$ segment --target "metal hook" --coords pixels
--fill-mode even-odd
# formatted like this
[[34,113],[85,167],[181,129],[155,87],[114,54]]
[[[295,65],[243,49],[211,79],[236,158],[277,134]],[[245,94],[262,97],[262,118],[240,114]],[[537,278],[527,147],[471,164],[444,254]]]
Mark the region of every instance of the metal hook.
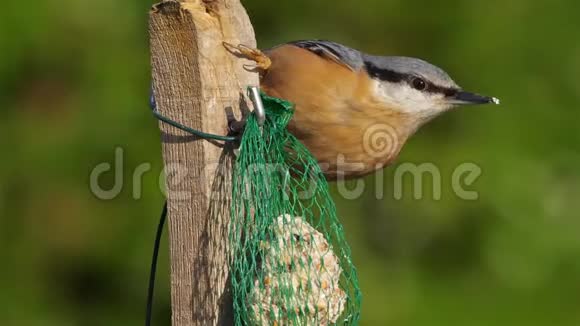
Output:
[[260,91],[258,87],[256,86],[252,86],[248,88],[248,94],[250,97],[254,107],[254,113],[258,122],[258,123],[261,128],[264,124],[266,119],[266,114],[263,102],[262,101]]

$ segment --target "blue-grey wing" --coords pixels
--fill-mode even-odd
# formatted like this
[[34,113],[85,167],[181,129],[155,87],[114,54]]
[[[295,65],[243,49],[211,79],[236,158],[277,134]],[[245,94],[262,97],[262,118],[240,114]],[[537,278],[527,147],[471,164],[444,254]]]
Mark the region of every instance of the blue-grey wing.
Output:
[[320,40],[304,40],[300,41],[288,42],[290,44],[312,52],[319,56],[337,63],[344,66],[349,69],[356,71],[362,68],[364,65],[363,57],[360,51],[353,49],[335,42]]

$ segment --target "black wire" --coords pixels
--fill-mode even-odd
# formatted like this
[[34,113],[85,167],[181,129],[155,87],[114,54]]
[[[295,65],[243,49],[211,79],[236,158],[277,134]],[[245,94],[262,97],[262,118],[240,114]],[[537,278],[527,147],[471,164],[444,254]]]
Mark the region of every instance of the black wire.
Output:
[[220,141],[230,142],[239,140],[238,137],[232,136],[224,136],[206,133],[186,126],[168,118],[162,115],[158,111],[153,111],[154,116],[159,120],[167,124],[186,132],[203,139],[215,140]]
[[229,142],[231,142],[239,140],[238,137],[232,136],[224,136],[206,133],[189,127],[182,124],[166,117],[160,114],[157,110],[157,105],[155,97],[153,93],[153,89],[151,89],[150,94],[149,101],[149,105],[155,117],[159,120],[169,125],[203,139],[208,139]]
[[146,317],[145,326],[151,326],[152,316],[152,310],[154,297],[154,293],[156,274],[159,253],[160,245],[161,240],[165,223],[167,218],[167,202],[165,202],[158,226],[157,228],[151,264],[150,275],[148,289],[147,303],[146,312]]

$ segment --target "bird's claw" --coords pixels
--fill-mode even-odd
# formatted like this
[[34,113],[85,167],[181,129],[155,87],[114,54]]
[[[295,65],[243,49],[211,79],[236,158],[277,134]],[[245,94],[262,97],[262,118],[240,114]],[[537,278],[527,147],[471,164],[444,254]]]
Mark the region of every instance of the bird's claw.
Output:
[[256,67],[262,70],[266,71],[271,67],[272,63],[271,59],[265,54],[261,50],[252,48],[242,44],[237,45],[237,46],[223,41],[223,46],[231,52],[236,52],[241,56],[250,60],[256,62]]

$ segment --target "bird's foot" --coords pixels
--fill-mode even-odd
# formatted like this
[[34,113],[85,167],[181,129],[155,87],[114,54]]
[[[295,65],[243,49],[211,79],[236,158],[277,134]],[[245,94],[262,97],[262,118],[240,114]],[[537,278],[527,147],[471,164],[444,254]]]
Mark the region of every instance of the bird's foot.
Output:
[[240,44],[236,46],[226,42],[223,42],[223,44],[230,52],[235,53],[240,56],[253,61],[256,62],[256,67],[264,71],[268,70],[272,64],[272,62],[270,58],[260,50],[258,49],[251,48],[247,46]]

